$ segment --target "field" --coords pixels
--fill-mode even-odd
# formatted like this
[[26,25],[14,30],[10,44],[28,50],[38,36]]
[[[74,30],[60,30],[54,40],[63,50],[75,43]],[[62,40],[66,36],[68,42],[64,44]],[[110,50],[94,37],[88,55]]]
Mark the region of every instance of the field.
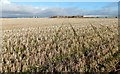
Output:
[[118,25],[118,19],[114,18],[60,18],[29,18],[3,18],[5,19],[0,19],[2,22],[2,50],[0,56],[1,54],[1,66],[2,66],[0,70],[2,72],[21,72],[19,71],[26,72],[72,72],[116,72],[120,71],[120,53],[119,48]]

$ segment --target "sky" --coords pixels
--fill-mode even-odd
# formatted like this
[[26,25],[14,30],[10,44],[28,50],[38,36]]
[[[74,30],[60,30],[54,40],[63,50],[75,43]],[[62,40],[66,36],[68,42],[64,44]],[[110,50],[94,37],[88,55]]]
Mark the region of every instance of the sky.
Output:
[[120,0],[11,0],[9,1],[16,2],[29,2],[27,1],[32,2],[118,2]]
[[26,17],[33,16],[46,17],[58,15],[69,15],[67,16],[76,15],[99,15],[104,16],[102,15],[117,16],[118,14],[118,3],[116,2],[45,2],[35,1],[31,0],[30,2],[24,2],[23,0],[23,2],[7,0],[2,0],[0,4],[0,7],[2,7],[2,9],[0,13],[2,13],[2,17]]

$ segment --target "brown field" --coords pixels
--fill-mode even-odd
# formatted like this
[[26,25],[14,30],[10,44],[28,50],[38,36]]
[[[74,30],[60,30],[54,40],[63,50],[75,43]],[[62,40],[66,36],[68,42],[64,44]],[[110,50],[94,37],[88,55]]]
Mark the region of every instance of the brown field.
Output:
[[0,19],[2,22],[2,26],[3,30],[14,29],[26,28],[30,27],[34,28],[32,27],[43,27],[48,26],[46,27],[51,26],[60,26],[61,24],[68,25],[68,23],[72,23],[70,24],[74,25],[87,26],[85,25],[89,26],[90,23],[95,24],[97,26],[99,26],[99,24],[108,25],[116,25],[118,23],[118,19],[114,18],[106,18],[108,19],[104,18],[8,18],[6,19],[5,17],[4,19]]
[[78,72],[116,72],[120,71],[120,53],[119,48],[118,25],[118,19],[114,18],[3,18],[5,19],[0,19],[1,22],[2,20],[2,50],[1,54],[2,60],[1,62],[2,66],[0,70],[2,72],[21,72],[19,71],[28,72],[55,72],[53,71],[60,72],[71,72],[69,71]]

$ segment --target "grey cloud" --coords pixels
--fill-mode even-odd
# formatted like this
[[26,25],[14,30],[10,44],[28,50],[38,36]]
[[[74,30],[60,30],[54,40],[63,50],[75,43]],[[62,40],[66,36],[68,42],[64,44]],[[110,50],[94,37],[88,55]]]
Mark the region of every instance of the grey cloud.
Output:
[[[46,8],[40,7],[31,6],[23,5],[19,5],[12,3],[8,4],[3,4],[2,7],[2,16],[5,17],[21,17],[30,16],[34,16],[47,17],[55,15],[115,15],[116,17],[117,13],[118,10],[116,9],[116,5],[113,4],[111,5],[106,6],[100,9],[94,10],[95,9],[91,10],[87,10],[74,7],[66,8],[59,8],[53,7],[55,8],[48,8],[50,7]],[[114,8],[114,9],[111,8],[115,7]]]
[[43,15],[49,15],[47,16],[58,15],[79,15],[77,14],[81,15],[81,11],[80,13],[81,10],[77,8],[49,8],[41,12]]

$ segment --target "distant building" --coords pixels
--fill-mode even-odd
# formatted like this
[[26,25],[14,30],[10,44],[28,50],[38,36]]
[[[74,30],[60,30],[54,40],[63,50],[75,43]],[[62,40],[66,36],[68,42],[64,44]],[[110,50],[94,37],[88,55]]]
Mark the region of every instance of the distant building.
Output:
[[84,15],[84,18],[117,18],[115,16],[109,15]]

